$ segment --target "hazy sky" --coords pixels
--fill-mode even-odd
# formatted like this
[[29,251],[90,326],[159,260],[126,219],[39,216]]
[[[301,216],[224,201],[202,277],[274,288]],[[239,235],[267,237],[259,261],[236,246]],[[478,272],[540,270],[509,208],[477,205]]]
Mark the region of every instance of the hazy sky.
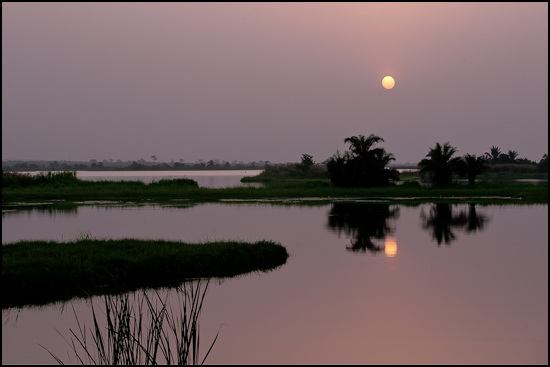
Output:
[[[299,162],[303,153],[311,155],[317,163],[348,149],[345,137],[375,134],[385,140],[376,145],[395,155],[396,163],[419,162],[437,142],[448,142],[462,153],[481,155],[497,145],[504,154],[515,149],[519,157],[538,162],[548,150],[548,2],[487,3],[184,3],[2,3],[2,159],[85,160],[96,159],[149,160],[155,154],[159,161],[235,160],[242,161]],[[383,89],[381,82],[385,75],[392,75],[397,83],[392,90]]]

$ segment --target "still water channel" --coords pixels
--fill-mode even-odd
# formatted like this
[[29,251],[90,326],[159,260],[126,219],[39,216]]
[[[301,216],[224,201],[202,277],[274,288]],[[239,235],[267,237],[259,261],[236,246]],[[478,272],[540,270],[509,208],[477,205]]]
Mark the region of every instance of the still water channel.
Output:
[[[290,205],[215,203],[179,207],[98,205],[80,207],[73,211],[27,210],[2,212],[2,245],[22,239],[45,239],[70,240],[85,235],[101,238],[150,238],[200,242],[219,239],[254,241],[265,239],[280,242],[291,253],[287,263],[269,273],[255,273],[229,279],[210,279],[200,314],[200,355],[204,356],[215,339],[205,364],[548,364],[548,205],[448,205],[426,204],[411,206],[364,202],[351,204],[337,202],[324,205]],[[99,314],[105,305],[103,296],[61,304],[3,310],[2,364],[58,364],[47,349],[66,363],[79,363],[64,337],[71,341],[71,330],[93,327],[91,304]],[[180,293],[167,290],[168,304],[173,310],[181,307]]]

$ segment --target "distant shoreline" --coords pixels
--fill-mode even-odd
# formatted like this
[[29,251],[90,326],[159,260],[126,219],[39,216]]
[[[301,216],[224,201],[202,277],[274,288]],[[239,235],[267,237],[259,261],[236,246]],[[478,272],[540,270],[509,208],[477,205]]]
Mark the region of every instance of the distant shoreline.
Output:
[[[266,165],[273,166],[293,164],[297,162],[281,163],[274,163],[267,161],[258,161],[246,163],[242,162],[210,161],[198,161],[193,163],[171,162],[150,162],[142,160],[132,161],[95,161],[97,160],[85,161],[17,160],[2,160],[2,169],[7,171],[22,172],[55,171],[214,171],[229,170],[233,171],[246,170],[260,170],[264,169]],[[388,165],[389,168],[402,169],[417,169],[417,164],[406,163],[404,164],[392,164]],[[321,162],[315,165],[324,166]]]

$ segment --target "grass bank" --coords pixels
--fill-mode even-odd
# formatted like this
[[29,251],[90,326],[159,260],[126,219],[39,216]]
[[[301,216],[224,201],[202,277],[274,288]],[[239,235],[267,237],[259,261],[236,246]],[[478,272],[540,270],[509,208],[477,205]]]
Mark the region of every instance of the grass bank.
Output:
[[50,172],[32,176],[25,174],[3,171],[2,188],[2,197],[3,209],[18,202],[28,202],[44,200],[70,202],[107,200],[126,202],[168,201],[211,202],[223,200],[250,200],[312,198],[319,198],[323,200],[352,198],[367,199],[380,199],[396,201],[432,201],[440,199],[452,198],[455,202],[462,198],[467,202],[477,201],[487,203],[491,202],[500,203],[504,200],[521,200],[525,203],[548,203],[548,181],[538,183],[511,181],[481,181],[472,186],[461,183],[439,188],[419,184],[417,180],[408,176],[405,180],[382,187],[344,188],[333,187],[328,179],[319,178],[319,173],[299,176],[295,171],[291,176],[288,170],[267,170],[256,176],[243,178],[243,181],[263,182],[265,187],[202,188],[193,180],[185,178],[175,179],[165,179],[147,184],[140,181],[90,181],[77,179],[76,172]]
[[24,187],[5,187],[2,191],[2,204],[4,209],[22,202],[28,203],[44,201],[69,203],[70,202],[107,200],[125,202],[146,202],[150,201],[161,202],[214,202],[224,200],[262,200],[266,199],[277,200],[304,198],[317,198],[321,200],[344,199],[382,199],[397,202],[407,202],[411,200],[429,202],[451,198],[455,201],[494,203],[500,203],[504,200],[521,200],[525,203],[548,203],[548,183],[510,182],[481,182],[473,186],[457,184],[442,188],[427,187],[411,181],[402,184],[383,187],[359,188],[336,188],[321,180],[285,180],[262,187],[205,188],[176,184],[163,186],[130,181],[108,182],[89,182],[66,185],[48,185]]
[[22,241],[2,245],[2,308],[33,304],[37,305],[97,294],[111,294],[130,291],[141,288],[173,287],[190,278],[231,277],[255,271],[269,271],[284,264],[289,256],[287,250],[280,244],[270,241],[261,241],[250,243],[239,241],[219,241],[193,244],[173,241],[124,239],[116,240],[81,239],[70,242],[42,241]]

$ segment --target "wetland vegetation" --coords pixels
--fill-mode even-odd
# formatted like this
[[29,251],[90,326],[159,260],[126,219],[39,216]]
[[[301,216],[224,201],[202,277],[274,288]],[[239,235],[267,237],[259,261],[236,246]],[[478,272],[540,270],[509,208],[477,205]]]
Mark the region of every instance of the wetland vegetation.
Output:
[[[62,206],[83,204],[88,201],[108,200],[118,202],[162,202],[171,204],[231,200],[261,200],[284,201],[288,199],[312,199],[324,202],[335,200],[354,200],[358,199],[385,200],[395,202],[425,202],[437,200],[445,200],[486,203],[521,200],[525,203],[548,203],[548,181],[537,183],[511,181],[480,181],[473,185],[457,182],[441,187],[432,187],[421,183],[417,178],[419,173],[413,173],[405,179],[386,186],[362,187],[334,187],[328,178],[312,178],[284,177],[280,179],[259,177],[258,181],[266,183],[265,187],[247,187],[209,188],[199,187],[193,180],[185,179],[163,180],[147,184],[139,181],[89,181],[77,179],[75,172],[60,172],[32,175],[10,172],[3,172],[2,205],[4,210],[23,204],[28,205],[43,205]],[[255,179],[247,177],[248,181]]]
[[[22,241],[2,246],[3,307],[31,303],[41,303],[101,292],[122,291],[141,287],[170,286],[185,278],[233,276],[252,271],[267,270],[285,263],[288,254],[282,245],[266,242],[252,244],[232,241],[197,244],[186,244],[157,240],[126,239],[117,241],[83,238],[72,242],[64,243],[52,241]],[[315,203],[365,201],[410,204],[426,202],[492,204],[548,204],[548,182],[535,183],[511,181],[481,181],[473,185],[458,182],[443,186],[421,185],[417,172],[410,172],[408,177],[398,183],[372,187],[334,187],[327,178],[293,175],[295,165],[285,168],[280,167],[275,171],[267,170],[255,178],[265,183],[265,187],[201,188],[191,179],[162,180],[147,184],[137,181],[87,181],[78,179],[75,172],[51,172],[32,175],[3,171],[3,210],[17,209],[23,206],[43,208],[67,208],[107,201],[132,205],[154,203],[172,206],[191,205],[202,202],[270,202],[276,204],[288,203],[310,205]]]
[[[487,204],[548,204],[547,155],[536,168],[515,169],[513,150],[503,162],[468,154],[453,158],[456,149],[448,144],[437,144],[418,165],[420,169],[402,172],[386,167],[394,157],[383,149],[371,147],[384,139],[371,134],[366,139],[363,135],[346,138],[351,149],[342,155],[338,152],[323,164],[316,164],[310,155],[302,154],[302,162],[282,165],[266,165],[261,175],[243,178],[242,182],[262,182],[264,187],[205,188],[188,178],[163,179],[149,183],[138,181],[89,181],[78,179],[75,171],[42,172],[34,175],[2,170],[2,210],[14,210],[23,206],[60,208],[75,207],[104,201],[134,205],[151,203],[176,206],[207,202],[262,202],[302,204],[361,201],[412,204],[429,202]],[[229,277],[252,271],[265,271],[284,264],[289,254],[282,245],[267,241],[252,244],[234,241],[188,244],[158,240],[104,240],[83,238],[72,242],[36,241],[23,241],[2,246],[3,307],[31,303],[38,303],[104,292],[120,292],[145,287],[170,287],[188,278],[211,277]],[[537,183],[516,181],[522,179],[539,179]]]
[[[265,187],[200,188],[194,180],[184,178],[176,179],[165,179],[147,184],[140,181],[86,181],[77,179],[75,171],[51,171],[34,175],[2,170],[2,194],[3,208],[16,202],[45,200],[72,202],[87,200],[143,201],[151,200],[178,201],[202,201],[304,198],[318,198],[322,200],[353,198],[395,200],[430,200],[439,199],[488,200],[516,199],[536,203],[547,203],[548,157],[545,153],[539,163],[517,158],[518,153],[511,150],[504,154],[495,146],[481,156],[466,153],[462,156],[453,156],[458,150],[447,142],[443,144],[437,143],[418,164],[416,172],[401,173],[389,165],[395,158],[393,154],[375,145],[385,140],[381,137],[372,134],[347,137],[343,141],[349,144],[349,149],[342,154],[338,151],[321,164],[316,163],[311,155],[302,153],[301,162],[281,165],[265,164],[263,171],[257,176],[242,178],[242,182],[263,182]],[[511,176],[529,179],[541,179],[546,181],[537,185],[511,181]],[[486,179],[483,175],[489,172],[493,173],[492,179]]]
[[[145,291],[111,295],[103,295],[105,309],[97,312],[92,302],[91,307],[93,326],[86,329],[85,323],[78,320],[78,331],[72,331],[70,340],[64,337],[72,353],[81,364],[102,365],[156,365],[160,364],[195,365],[204,363],[217,340],[219,333],[215,336],[204,356],[200,355],[201,350],[200,346],[199,319],[210,279],[197,279],[184,282],[175,288],[178,301],[173,307],[167,296],[158,291],[150,292]],[[59,356],[42,346],[60,364],[66,364]]]
[[267,272],[284,264],[289,255],[286,249],[280,244],[269,241],[261,241],[250,243],[239,241],[216,241],[192,244],[172,241],[127,239],[109,240],[83,238],[66,242],[48,241],[23,241],[2,245],[2,308],[18,306],[26,304],[40,304],[97,294],[114,294],[142,288],[175,287],[188,278],[233,277],[255,271]]

